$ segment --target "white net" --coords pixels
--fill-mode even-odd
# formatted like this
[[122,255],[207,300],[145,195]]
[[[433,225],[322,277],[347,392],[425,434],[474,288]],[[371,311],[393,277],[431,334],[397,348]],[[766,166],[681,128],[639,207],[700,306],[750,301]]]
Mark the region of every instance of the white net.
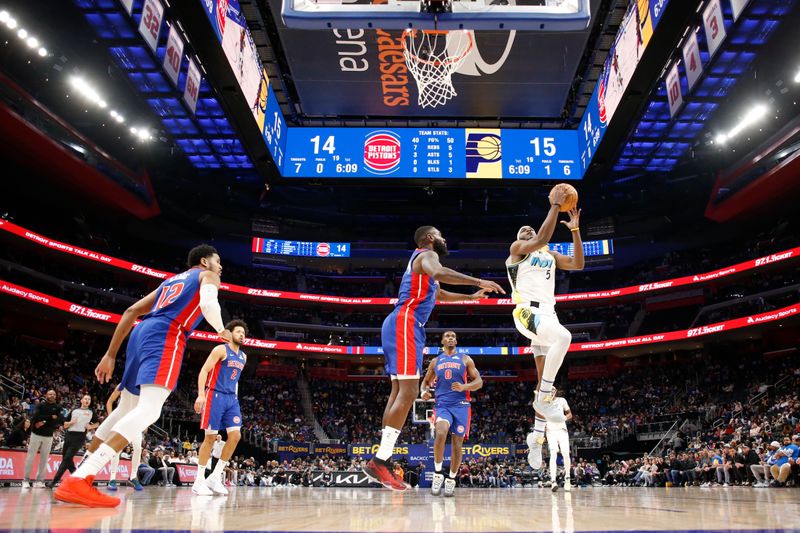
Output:
[[443,105],[457,94],[452,82],[452,75],[468,55],[473,45],[472,33],[466,30],[444,31],[417,30],[407,29],[403,34],[404,55],[407,66],[417,82],[419,105],[424,108]]

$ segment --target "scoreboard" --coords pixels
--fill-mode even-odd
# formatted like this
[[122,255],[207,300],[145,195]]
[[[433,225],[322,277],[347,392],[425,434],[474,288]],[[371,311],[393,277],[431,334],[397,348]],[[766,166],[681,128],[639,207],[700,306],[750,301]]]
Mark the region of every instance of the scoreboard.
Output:
[[[582,243],[583,245],[584,254],[586,257],[610,255],[613,254],[613,241],[609,239],[604,240],[586,241]],[[549,243],[548,248],[553,251],[563,255],[572,255],[574,251],[574,245],[570,242],[568,243]]]
[[264,254],[293,256],[314,257],[350,257],[350,243],[295,241],[289,240],[267,239],[254,237],[252,240],[252,252]]
[[288,136],[282,175],[287,178],[398,178],[513,179],[578,179],[582,178],[577,136],[575,130],[523,130],[463,128],[408,128],[390,129],[350,128],[290,128]]

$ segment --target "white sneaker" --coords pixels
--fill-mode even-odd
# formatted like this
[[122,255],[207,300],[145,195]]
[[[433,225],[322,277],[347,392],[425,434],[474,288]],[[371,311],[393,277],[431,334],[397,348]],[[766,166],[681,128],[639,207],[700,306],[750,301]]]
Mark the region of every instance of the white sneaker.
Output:
[[24,489],[30,489],[31,487],[31,485],[29,481],[23,481],[22,484],[21,488]]
[[559,487],[558,482],[556,481],[552,482],[551,483],[551,491],[554,493],[558,491]]
[[38,480],[34,482],[32,486],[33,488],[38,489],[45,488],[45,486],[44,482]]
[[447,478],[444,483],[444,497],[454,497],[454,491],[456,484],[455,479]]
[[440,474],[434,473],[432,481],[431,492],[434,496],[438,496],[441,494],[442,486],[444,482],[444,475]]
[[564,482],[564,491],[566,492],[570,492],[571,490],[571,486],[570,479],[566,478]]
[[542,448],[544,441],[544,436],[537,438],[533,432],[527,435],[526,442],[529,448],[528,457],[528,464],[535,470],[541,469],[542,463]]
[[206,478],[206,484],[209,489],[215,493],[221,495],[228,495],[229,492],[219,478],[215,476],[210,476],[212,477]]
[[206,485],[205,479],[201,481],[197,481],[193,484],[192,488],[192,492],[197,495],[202,496],[211,496],[215,493]]

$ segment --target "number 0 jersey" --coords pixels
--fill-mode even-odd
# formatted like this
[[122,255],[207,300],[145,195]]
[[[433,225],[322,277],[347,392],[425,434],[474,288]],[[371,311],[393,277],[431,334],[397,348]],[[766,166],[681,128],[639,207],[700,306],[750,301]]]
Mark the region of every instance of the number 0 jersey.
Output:
[[467,384],[467,366],[464,361],[464,356],[459,353],[448,355],[442,353],[437,357],[435,367],[436,384],[435,391],[435,402],[437,406],[469,405],[470,397],[470,391],[453,391],[451,386],[455,383]]
[[550,306],[555,306],[555,277],[556,263],[555,259],[546,246],[536,251],[528,254],[521,260],[515,263],[506,262],[508,277],[512,290],[512,301],[517,304],[528,304],[533,301]]

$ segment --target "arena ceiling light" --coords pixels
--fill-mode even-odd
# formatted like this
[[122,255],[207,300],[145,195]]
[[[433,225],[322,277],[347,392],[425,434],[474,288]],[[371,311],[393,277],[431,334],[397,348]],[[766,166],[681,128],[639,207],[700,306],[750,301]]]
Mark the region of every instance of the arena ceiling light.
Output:
[[37,52],[40,57],[46,57],[48,54],[47,48],[40,46],[39,40],[26,29],[19,26],[18,21],[6,10],[2,10],[0,13],[0,23],[4,24],[9,30],[15,30],[19,27],[16,33],[21,40],[26,43],[29,48],[34,49],[38,49]]
[[746,128],[757,122],[761,119],[769,112],[769,108],[763,104],[757,104],[751,108],[733,128],[726,133],[720,133],[714,139],[717,144],[724,144],[729,140],[735,137]]
[[794,77],[794,82],[796,83],[800,83],[800,70],[798,70]]

